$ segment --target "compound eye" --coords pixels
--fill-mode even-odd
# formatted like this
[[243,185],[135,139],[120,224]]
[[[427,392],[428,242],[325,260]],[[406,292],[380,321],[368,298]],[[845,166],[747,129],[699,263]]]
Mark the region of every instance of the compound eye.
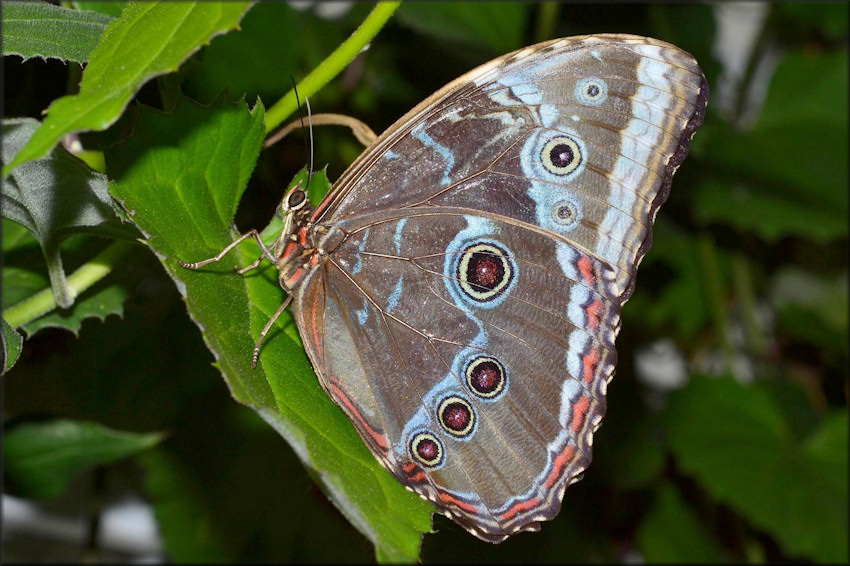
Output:
[[287,198],[287,202],[286,202],[288,210],[296,211],[303,207],[307,203],[307,198],[304,190],[296,189],[291,192]]

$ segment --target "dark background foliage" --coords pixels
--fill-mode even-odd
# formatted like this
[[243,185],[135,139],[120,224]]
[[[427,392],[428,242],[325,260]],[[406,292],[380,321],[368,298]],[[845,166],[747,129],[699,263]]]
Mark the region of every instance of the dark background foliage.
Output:
[[[380,132],[444,83],[501,54],[550,38],[605,32],[633,33],[664,39],[694,54],[713,89],[707,116],[656,223],[654,245],[641,266],[635,294],[623,310],[617,373],[609,389],[609,413],[596,436],[594,460],[583,480],[568,489],[560,516],[536,534],[523,534],[495,547],[474,539],[445,517],[434,516],[434,534],[424,535],[420,556],[424,562],[619,561],[642,557],[647,561],[845,561],[848,553],[847,340],[848,100],[846,3],[768,3],[751,51],[722,60],[723,12],[733,4],[404,3],[366,51],[310,101],[314,112],[351,114]],[[110,296],[104,310],[58,309],[24,326],[27,338],[15,367],[4,376],[5,491],[61,516],[85,517],[95,533],[99,514],[109,503],[135,494],[153,503],[168,557],[175,561],[374,561],[374,549],[327,499],[285,441],[252,410],[234,402],[172,279],[149,249],[138,247],[107,277],[78,298]],[[357,3],[335,18],[322,17],[324,6],[296,9],[284,2],[253,5],[236,30],[216,38],[165,81],[149,81],[135,97],[141,104],[162,108],[162,89],[177,83],[185,96],[208,106],[225,90],[231,99],[262,100],[267,109],[336,48],[368,14],[373,4]],[[79,67],[58,60],[4,56],[4,118],[42,118],[42,111],[79,79]],[[235,219],[240,230],[266,225],[288,183],[307,160],[301,132],[261,152]],[[5,309],[50,284],[40,248],[26,228],[3,218],[3,303]],[[8,560],[128,559],[132,556],[102,550],[96,536],[73,548],[25,534],[3,538]],[[346,129],[315,127],[315,164],[335,180],[363,148]],[[67,273],[88,262],[111,242],[77,232],[60,247]],[[17,465],[43,445],[43,482]],[[115,136],[120,123],[109,131],[80,135],[85,148],[98,149]],[[78,459],[50,470],[50,454],[72,450]],[[729,79],[736,62],[742,75]]]

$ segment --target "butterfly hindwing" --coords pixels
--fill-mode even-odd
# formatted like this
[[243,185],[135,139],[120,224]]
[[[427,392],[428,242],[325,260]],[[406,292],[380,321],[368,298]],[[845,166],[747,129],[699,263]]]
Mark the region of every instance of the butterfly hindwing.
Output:
[[[386,217],[355,229],[349,224],[339,225],[350,234],[319,273],[303,287],[308,298],[321,286],[327,298],[322,307],[296,308],[296,313],[320,313],[319,320],[298,320],[300,328],[322,328],[325,344],[332,338],[334,349],[321,348],[322,382],[351,418],[373,451],[385,454],[381,461],[401,479],[451,513],[488,541],[502,538],[523,527],[534,527],[529,518],[551,518],[558,512],[564,486],[590,463],[590,437],[605,411],[605,390],[617,359],[613,344],[619,324],[619,311],[613,273],[610,268],[541,231],[493,216],[460,215],[450,209]],[[440,405],[452,397],[467,406],[474,426],[465,435],[452,430],[441,420]],[[439,446],[441,460],[432,466],[413,452],[417,435],[430,435]],[[475,280],[487,262],[502,263],[495,279]]]

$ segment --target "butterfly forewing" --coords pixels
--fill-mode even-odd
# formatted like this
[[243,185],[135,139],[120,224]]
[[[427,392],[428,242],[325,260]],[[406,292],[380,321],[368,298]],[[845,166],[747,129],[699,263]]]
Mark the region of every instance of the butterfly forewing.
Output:
[[649,246],[655,213],[669,191],[671,176],[686,154],[688,141],[702,120],[707,94],[704,78],[692,56],[668,44],[635,36],[601,35],[551,41],[497,59],[452,82],[392,126],[345,173],[311,219],[330,234],[317,245],[323,256],[295,290],[294,311],[304,342],[323,387],[348,415],[374,454],[387,469],[476,536],[494,543],[557,515],[565,489],[590,464],[592,435],[604,415],[606,387],[614,371],[621,306],[632,292],[637,265]]
[[[684,157],[683,151],[702,118],[708,91],[700,69],[691,56],[669,44],[635,36],[603,35],[559,40],[530,47],[487,64],[452,83],[394,125],[342,176],[318,218],[329,223],[382,210],[439,202],[473,210],[495,208],[501,214],[550,229],[612,265],[617,271],[620,290],[628,290],[656,211],[669,192],[669,176]],[[558,137],[566,138],[563,145],[574,154],[566,167],[558,167],[540,160],[547,143]]]

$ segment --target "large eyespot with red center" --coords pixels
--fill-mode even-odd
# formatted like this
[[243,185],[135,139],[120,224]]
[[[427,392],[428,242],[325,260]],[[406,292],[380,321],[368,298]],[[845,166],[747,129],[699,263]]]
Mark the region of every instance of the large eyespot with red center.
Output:
[[516,275],[515,265],[507,250],[500,246],[490,242],[478,242],[465,248],[458,261],[455,275],[463,294],[477,303],[489,303],[503,295],[510,289]]
[[472,359],[467,366],[465,372],[465,380],[468,387],[471,392],[482,399],[491,400],[495,399],[501,395],[506,389],[507,385],[507,377],[504,366],[495,358],[481,355]]
[[444,430],[453,436],[459,438],[468,438],[473,434],[476,426],[476,414],[471,404],[463,398],[455,395],[451,395],[442,399],[438,406],[437,413],[438,421]]
[[550,173],[559,177],[568,175],[577,170],[584,160],[584,156],[581,148],[577,141],[568,136],[555,136],[547,141],[543,146],[540,156],[541,161],[546,170]]
[[444,463],[445,457],[445,451],[439,438],[435,435],[426,431],[419,431],[412,436],[408,446],[411,459],[428,469],[432,469],[440,467]]

